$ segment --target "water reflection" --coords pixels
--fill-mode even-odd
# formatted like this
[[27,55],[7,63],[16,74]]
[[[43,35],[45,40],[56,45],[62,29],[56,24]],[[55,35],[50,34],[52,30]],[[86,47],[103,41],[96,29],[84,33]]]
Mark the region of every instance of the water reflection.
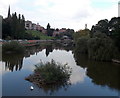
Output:
[[39,89],[41,89],[48,95],[54,95],[56,91],[57,93],[60,89],[64,89],[64,91],[67,91],[71,84],[69,83],[56,83],[58,84],[46,85],[41,85],[39,86],[34,84],[34,88],[35,87]]
[[[29,95],[34,96],[38,95],[40,96],[49,94],[52,95],[78,95],[112,95],[112,94],[116,95],[116,91],[120,90],[119,80],[118,76],[120,67],[119,65],[105,62],[96,62],[88,60],[87,56],[78,54],[78,53],[73,51],[74,47],[68,46],[64,46],[60,44],[56,43],[42,43],[38,46],[26,47],[26,52],[23,54],[19,54],[3,55],[2,60],[6,70],[14,71],[14,72],[11,72],[3,71],[8,73],[2,74],[4,83],[3,89],[4,95],[14,95],[14,90],[18,90],[17,91],[16,95]],[[57,62],[64,64],[68,63],[68,64],[72,69],[72,74],[70,78],[71,85],[61,85],[49,86],[45,86],[41,88],[39,88],[35,86],[35,88],[32,92],[28,90],[31,85],[31,83],[25,81],[24,78],[33,72],[34,68],[34,65],[40,62],[41,59],[44,62],[51,61],[51,59],[53,59]],[[111,89],[116,89],[112,92]],[[103,88],[101,86],[108,86]],[[18,72],[17,72],[14,70],[18,70]],[[9,83],[6,81],[10,81]],[[99,86],[95,86],[97,85],[101,85]],[[20,86],[23,85],[25,86]],[[93,90],[90,89],[92,88]]]
[[18,71],[16,70],[21,70],[22,68],[24,55],[22,54],[3,54],[2,57],[2,61],[5,62],[5,70],[9,69],[9,70],[13,72],[14,70]]
[[49,54],[49,53],[53,51],[53,48],[51,43],[50,45],[46,45],[46,58]]
[[106,86],[107,86],[113,89],[120,90],[120,81],[118,77],[119,77],[120,73],[120,66],[119,64],[115,64],[110,62],[100,62],[89,60],[86,55],[80,54],[78,54],[75,50],[74,55],[75,59],[77,64],[78,65],[82,67],[87,69],[86,71],[88,76],[91,78],[93,83],[97,85]]
[[18,54],[20,53],[16,54],[3,54],[2,57],[2,61],[5,62],[5,70],[7,70],[8,68],[8,70],[13,72],[14,70],[18,71],[16,70],[21,70],[23,65],[23,61],[24,57],[27,58],[28,58],[32,55],[36,54],[36,55],[41,51],[44,49],[46,49],[46,53],[45,51],[46,57],[48,57],[51,51],[52,53],[54,49],[67,50],[68,51],[72,48],[68,47],[65,47],[60,44],[54,43],[42,43],[38,46],[26,47],[26,52],[23,54]]

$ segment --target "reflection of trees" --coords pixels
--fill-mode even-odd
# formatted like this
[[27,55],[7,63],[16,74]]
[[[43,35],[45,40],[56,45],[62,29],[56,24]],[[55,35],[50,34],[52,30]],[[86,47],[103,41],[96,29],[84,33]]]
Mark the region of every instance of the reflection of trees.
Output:
[[7,69],[7,68],[11,71],[13,71],[15,68],[16,72],[17,70],[21,70],[23,63],[24,54],[3,54],[2,57],[3,62],[5,62],[5,69]]
[[59,89],[64,88],[64,90],[67,90],[68,88],[71,84],[69,83],[64,82],[66,83],[60,83],[49,85],[42,85],[40,86],[36,85],[36,87],[41,88],[43,89],[41,90],[45,90],[43,91],[47,93],[45,94],[49,94],[52,95],[59,90]]
[[0,46],[0,61],[2,61],[2,46]]
[[46,58],[49,54],[49,53],[53,51],[52,44],[50,45],[46,45]]
[[71,45],[73,44],[66,46],[64,46],[60,43],[46,43],[42,44],[41,48],[44,49],[42,48],[46,48],[46,56],[48,56],[50,52],[53,52],[53,48],[54,49],[58,50],[56,49],[63,50],[69,51],[72,50],[72,46]]
[[67,47],[63,47],[61,44],[51,43],[42,43],[38,46],[34,46],[26,47],[26,50],[24,54],[18,54],[20,53],[16,54],[11,53],[9,54],[3,54],[2,57],[2,61],[5,62],[5,66],[6,70],[7,68],[12,71],[15,70],[21,70],[23,61],[23,58],[25,57],[27,57],[25,58],[30,57],[30,55],[32,55],[36,54],[37,56],[37,52],[38,53],[44,49],[46,49],[46,56],[48,56],[51,51],[52,53],[53,49],[66,50],[67,51],[68,49],[68,51],[72,48]]
[[26,47],[26,51],[24,55],[26,57],[30,57],[30,55],[32,55],[36,54],[36,56],[38,52],[42,51],[42,49],[45,49],[40,46],[29,46],[31,47]]
[[98,85],[105,86],[107,86],[114,89],[120,90],[120,84],[119,86],[120,81],[118,77],[119,77],[120,73],[119,74],[120,70],[120,66],[117,64],[115,64],[111,62],[99,62],[88,60],[88,58],[84,55],[82,55],[78,53],[75,51],[74,54],[75,59],[77,64],[78,65],[84,68],[87,68],[87,74],[92,80],[92,82]]
[[87,71],[87,75],[91,78],[93,79],[93,81],[95,84],[105,86],[106,85],[112,88],[114,88],[120,90],[120,84],[119,86],[120,81],[118,77],[119,77],[120,66],[115,65],[110,63],[108,63],[98,62],[100,63],[96,62],[94,64],[88,67]]

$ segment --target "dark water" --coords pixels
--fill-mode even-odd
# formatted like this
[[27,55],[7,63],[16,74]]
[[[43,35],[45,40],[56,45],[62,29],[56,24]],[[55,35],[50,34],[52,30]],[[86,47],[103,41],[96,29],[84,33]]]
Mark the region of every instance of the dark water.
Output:
[[[2,91],[3,96],[50,96],[48,95],[57,96],[118,96],[120,90],[119,79],[119,73],[120,65],[107,62],[95,62],[88,60],[86,56],[75,53],[74,51],[75,50],[70,47],[64,47],[60,45],[56,44],[50,44],[46,43],[48,44],[37,46],[27,48],[25,54],[13,54],[5,55],[4,53],[2,60],[2,67],[3,71],[2,78]],[[72,74],[70,78],[71,82],[71,85],[65,86],[57,86],[57,88],[40,88],[25,80],[25,76],[26,77],[33,73],[33,71],[35,67],[34,65],[39,63],[41,59],[44,62],[51,61],[52,58],[54,60],[63,64],[69,63],[68,64],[72,69]],[[30,91],[30,86],[34,86],[34,90]]]

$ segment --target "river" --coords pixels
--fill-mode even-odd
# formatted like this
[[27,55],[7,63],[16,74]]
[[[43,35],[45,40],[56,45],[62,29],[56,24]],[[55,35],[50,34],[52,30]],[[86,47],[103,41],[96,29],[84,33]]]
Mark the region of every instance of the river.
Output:
[[[25,54],[10,54],[4,55],[3,53],[2,62],[2,92],[3,96],[118,96],[118,92],[120,92],[120,84],[119,86],[120,81],[118,80],[119,74],[120,65],[109,62],[97,62],[88,60],[86,56],[75,53],[74,52],[74,48],[73,48],[69,46],[64,46],[57,44],[52,43],[48,43],[44,44],[41,44],[38,46],[27,47]],[[40,88],[33,84],[25,80],[25,76],[26,77],[33,73],[35,67],[34,65],[38,64],[41,60],[44,62],[51,61],[52,59],[60,63],[65,64],[67,63],[72,69],[72,74],[70,77],[71,85],[62,86],[55,88]],[[34,86],[34,90],[30,91],[30,86]]]

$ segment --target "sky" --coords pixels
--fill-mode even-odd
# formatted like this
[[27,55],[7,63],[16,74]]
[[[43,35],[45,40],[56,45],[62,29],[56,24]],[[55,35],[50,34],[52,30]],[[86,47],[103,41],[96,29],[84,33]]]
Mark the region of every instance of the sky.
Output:
[[54,28],[67,28],[74,29],[75,31],[86,28],[85,27],[85,24],[87,24],[89,29],[91,29],[92,25],[98,24],[97,23],[98,21],[102,19],[106,19],[110,20],[113,17],[118,17],[118,4],[119,0],[0,0],[0,16],[1,14],[4,18],[7,17],[9,4],[11,9],[11,14],[15,12],[22,14],[25,16],[25,20],[29,20],[36,24],[38,23],[46,28],[47,24],[50,23],[51,27]]

